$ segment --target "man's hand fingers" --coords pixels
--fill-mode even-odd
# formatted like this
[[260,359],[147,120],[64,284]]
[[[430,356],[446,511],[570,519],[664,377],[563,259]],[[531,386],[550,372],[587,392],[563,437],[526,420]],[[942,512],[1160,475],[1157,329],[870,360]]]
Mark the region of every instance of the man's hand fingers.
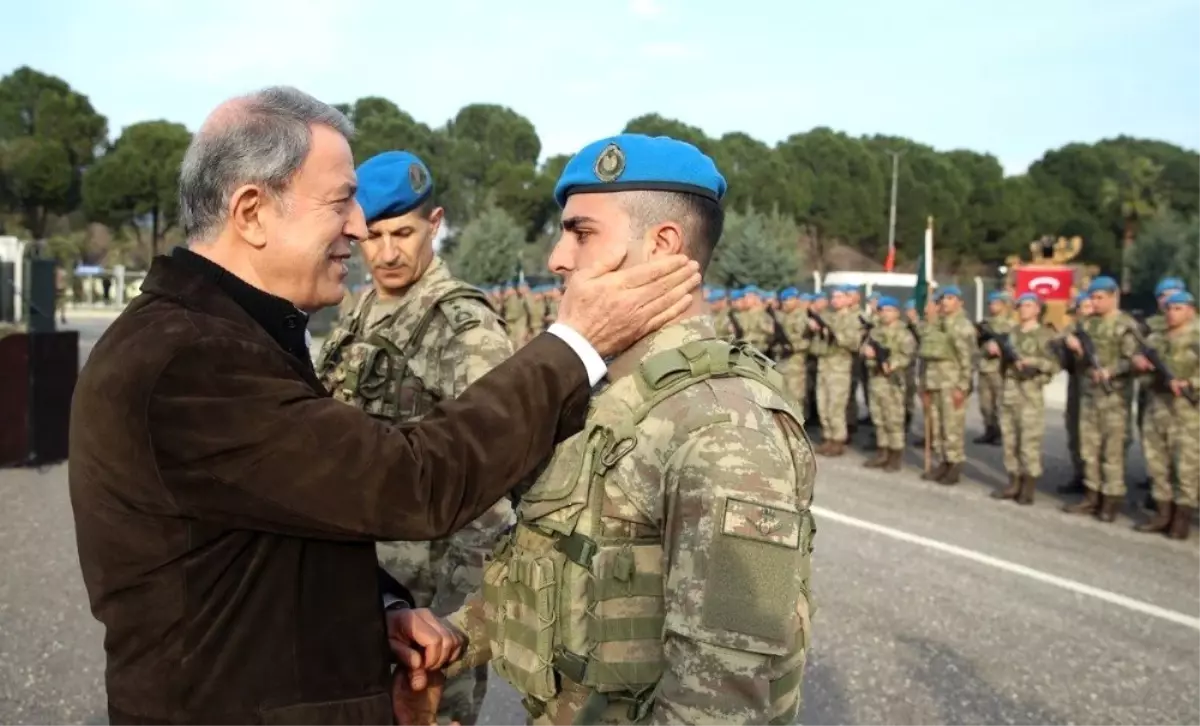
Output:
[[396,657],[397,663],[403,668],[409,671],[422,668],[422,658],[421,652],[405,644],[393,640],[391,644],[392,650]]
[[589,265],[578,270],[575,275],[584,279],[591,279],[616,270],[621,266],[628,254],[628,248],[617,245],[613,245],[611,249],[606,250]]
[[410,689],[414,692],[418,692],[422,691],[428,686],[429,680],[428,672],[421,667],[411,671],[408,676]]

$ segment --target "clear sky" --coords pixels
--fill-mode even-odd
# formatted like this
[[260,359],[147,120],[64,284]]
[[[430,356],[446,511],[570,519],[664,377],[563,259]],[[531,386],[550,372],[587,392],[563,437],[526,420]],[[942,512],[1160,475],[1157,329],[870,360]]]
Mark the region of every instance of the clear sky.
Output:
[[942,149],[966,147],[995,154],[1010,173],[1021,172],[1048,148],[1126,133],[1200,148],[1200,0],[750,0],[436,0],[418,3],[404,0],[0,0],[0,75],[24,64],[63,77],[109,118],[112,134],[133,121],[164,118],[196,128],[210,108],[226,97],[276,82],[294,85],[332,103],[370,95],[388,97],[425,124],[439,125],[468,102],[507,104],[533,121],[543,142],[543,155],[572,152],[591,140],[618,132],[629,118],[651,111],[678,118],[716,135],[739,129],[770,143],[819,125],[859,134],[883,133],[907,136]]

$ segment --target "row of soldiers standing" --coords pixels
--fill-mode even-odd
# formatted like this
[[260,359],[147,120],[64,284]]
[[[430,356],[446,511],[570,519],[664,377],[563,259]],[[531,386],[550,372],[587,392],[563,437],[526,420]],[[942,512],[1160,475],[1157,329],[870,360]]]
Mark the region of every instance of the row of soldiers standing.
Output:
[[494,286],[485,291],[494,309],[502,315],[509,337],[515,348],[519,348],[547,329],[557,317],[558,304],[563,291],[556,285],[544,285],[532,287],[522,282],[517,284],[510,283],[504,286]]
[[864,304],[856,286],[834,287],[821,296],[789,288],[777,294],[754,288],[707,290],[708,303],[731,339],[742,340],[775,360],[794,398],[821,423],[822,441],[816,452],[826,456],[842,456],[858,423],[855,391],[861,384],[875,430],[876,456],[863,465],[898,471],[917,393],[921,393],[935,465],[922,474],[925,479],[950,486],[959,482],[965,457],[964,435],[967,399],[977,389],[985,430],[975,443],[1003,445],[1008,485],[993,496],[1031,505],[1042,468],[1046,386],[1061,369],[1070,375],[1066,424],[1077,478],[1059,492],[1085,494],[1083,501],[1064,509],[1113,522],[1126,492],[1124,465],[1132,401],[1137,398],[1138,424],[1152,488],[1149,506],[1158,513],[1138,529],[1185,538],[1197,504],[1196,488],[1200,485],[1200,414],[1193,393],[1200,388],[1200,345],[1194,318],[1195,304],[1178,279],[1163,280],[1157,291],[1161,311],[1142,325],[1118,308],[1115,280],[1100,276],[1077,301],[1074,321],[1061,332],[1042,322],[1043,300],[1029,292],[1015,300],[1001,291],[989,296],[989,318],[976,325],[964,315],[961,290],[952,284],[938,289],[920,317],[912,299],[902,309],[895,298],[874,295]]

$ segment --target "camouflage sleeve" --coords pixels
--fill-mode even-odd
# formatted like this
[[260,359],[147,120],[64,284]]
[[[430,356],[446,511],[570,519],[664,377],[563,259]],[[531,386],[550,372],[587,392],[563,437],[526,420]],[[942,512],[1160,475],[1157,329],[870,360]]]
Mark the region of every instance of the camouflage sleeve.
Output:
[[445,397],[456,398],[470,385],[513,355],[514,351],[512,343],[496,315],[484,309],[482,305],[472,304],[471,308],[476,308],[478,317],[473,327],[453,335],[445,346],[442,361],[445,371],[441,379],[448,383],[449,390],[442,392]]
[[462,606],[445,618],[446,622],[458,630],[465,640],[465,646],[459,660],[446,667],[445,672],[448,679],[480,666],[488,664],[492,657],[487,629],[487,614],[481,592],[477,591],[470,595]]
[[793,462],[770,432],[718,423],[693,434],[671,458],[666,472],[667,556],[665,670],[658,687],[652,718],[654,724],[703,723],[729,724],[791,722],[799,708],[808,609],[806,532],[812,527],[799,511]]
[[975,362],[978,351],[976,343],[976,333],[973,326],[963,317],[961,324],[951,337],[956,362],[958,366],[959,380],[955,388],[965,392],[971,390]]
[[891,360],[893,369],[904,369],[911,365],[913,356],[916,349],[916,341],[910,332],[905,327],[895,335],[895,346],[891,353]]
[[843,315],[835,319],[835,323],[832,325],[835,345],[851,352],[857,352],[859,348],[861,339],[861,326],[856,316],[850,315]]
[[1120,334],[1119,356],[1111,372],[1112,376],[1128,376],[1133,372],[1132,363],[1133,356],[1139,352],[1139,346],[1133,327],[1137,323],[1127,315],[1119,326]]
[[1035,368],[1045,376],[1047,382],[1062,369],[1061,360],[1055,348],[1055,336],[1043,327],[1041,334],[1039,356],[1033,362]]

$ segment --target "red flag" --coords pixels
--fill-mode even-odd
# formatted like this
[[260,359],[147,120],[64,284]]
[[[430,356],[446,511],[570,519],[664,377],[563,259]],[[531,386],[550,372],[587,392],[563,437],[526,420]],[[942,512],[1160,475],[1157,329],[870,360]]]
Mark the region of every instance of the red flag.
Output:
[[1032,291],[1044,300],[1069,300],[1074,274],[1072,268],[1066,267],[1036,266],[1023,266],[1016,269],[1015,284],[1015,292],[1017,296]]
[[895,249],[894,245],[890,245],[889,247],[887,256],[885,262],[885,272],[891,273],[893,270],[895,258]]

